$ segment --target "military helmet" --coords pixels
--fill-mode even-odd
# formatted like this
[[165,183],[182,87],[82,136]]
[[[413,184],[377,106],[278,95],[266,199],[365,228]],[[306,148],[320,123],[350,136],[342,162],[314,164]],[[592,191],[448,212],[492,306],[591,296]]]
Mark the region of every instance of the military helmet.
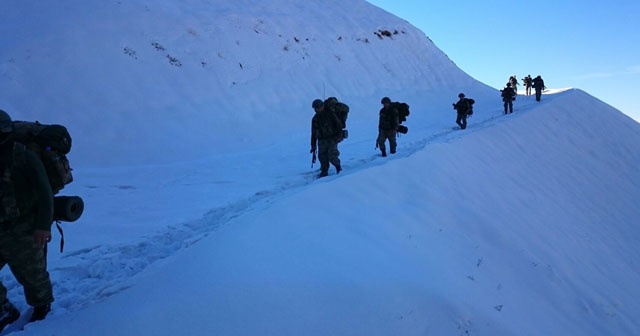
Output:
[[315,99],[312,103],[312,108],[315,108],[313,109],[320,107],[324,105],[323,101],[319,99]]
[[13,132],[13,123],[11,117],[4,111],[0,109],[0,132],[3,133],[9,133]]
[[381,100],[381,104],[390,103],[391,103],[391,101],[389,97],[383,97]]
[[463,93],[461,93],[457,96],[460,98],[464,98],[465,96],[465,94]]

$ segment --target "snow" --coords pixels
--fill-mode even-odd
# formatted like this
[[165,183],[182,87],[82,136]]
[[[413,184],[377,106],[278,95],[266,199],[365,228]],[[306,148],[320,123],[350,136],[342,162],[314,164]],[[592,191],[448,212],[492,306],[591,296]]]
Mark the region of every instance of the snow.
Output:
[[[520,94],[514,104],[515,113],[503,115],[499,92],[465,75],[420,30],[361,0],[314,2],[284,0],[268,2],[238,1],[70,2],[58,5],[14,0],[0,14],[0,33],[9,40],[0,47],[0,101],[14,119],[66,124],[75,140],[70,156],[75,179],[61,194],[82,196],[87,207],[80,221],[64,224],[65,252],[57,252],[57,231],[48,256],[56,300],[49,316],[15,335],[541,335],[640,334],[638,225],[640,189],[640,124],[579,89],[549,89],[539,102]],[[312,99],[333,96],[350,105],[349,138],[340,144],[343,173],[316,180],[319,166],[310,167],[309,138]],[[410,103],[409,133],[398,138],[398,153],[383,159],[374,148],[380,97]],[[455,112],[451,107],[460,91],[477,100],[467,130],[454,130]],[[21,288],[5,266],[0,275],[12,302],[28,315]],[[379,30],[398,31],[392,38],[375,36]],[[182,66],[176,66],[167,55],[178,58]]]

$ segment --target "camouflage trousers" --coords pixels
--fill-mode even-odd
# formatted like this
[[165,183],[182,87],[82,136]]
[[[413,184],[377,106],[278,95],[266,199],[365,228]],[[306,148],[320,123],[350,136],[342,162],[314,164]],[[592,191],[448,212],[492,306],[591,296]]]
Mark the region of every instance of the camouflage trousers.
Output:
[[336,169],[342,165],[339,158],[340,153],[337,146],[338,142],[336,139],[330,138],[328,139],[318,139],[318,159],[320,163],[322,172],[328,172],[330,163],[333,164]]
[[459,125],[460,129],[466,129],[467,125],[467,113],[465,112],[463,113],[457,113],[457,116],[456,123]]
[[377,140],[377,144],[381,152],[386,154],[386,147],[385,143],[388,138],[391,153],[395,153],[396,151],[397,144],[396,139],[396,131],[394,130],[387,130],[379,129],[379,132]]
[[[18,232],[11,230],[0,230],[0,269],[4,268],[5,265],[9,265],[11,272],[19,283],[23,286],[26,302],[30,305],[35,307],[49,304],[54,301],[52,290],[52,286],[47,268],[46,251],[44,248],[36,246],[34,242],[33,233]],[[0,302],[4,302],[7,297],[7,288],[0,282]]]
[[513,100],[511,99],[509,99],[504,101],[504,111],[506,115],[509,111],[509,113],[513,113]]

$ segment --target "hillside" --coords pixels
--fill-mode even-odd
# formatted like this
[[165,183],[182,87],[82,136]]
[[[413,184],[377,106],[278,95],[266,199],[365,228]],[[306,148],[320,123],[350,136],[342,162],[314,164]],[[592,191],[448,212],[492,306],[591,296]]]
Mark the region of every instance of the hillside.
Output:
[[[171,1],[157,1],[152,5],[144,1],[89,3],[77,0],[67,0],[65,4],[15,1],[0,13],[0,32],[9,39],[0,48],[0,99],[5,102],[3,108],[23,119],[65,123],[74,131],[76,161],[84,165],[122,165],[172,162],[174,155],[186,160],[232,151],[219,143],[234,143],[234,149],[252,149],[273,141],[274,135],[292,131],[290,124],[307,131],[309,102],[317,97],[339,96],[354,101],[369,101],[370,105],[354,106],[356,111],[377,110],[380,96],[401,94],[407,99],[431,99],[444,93],[454,97],[462,87],[483,93],[490,90],[462,72],[421,32],[406,22],[360,0],[302,3],[291,0],[280,0],[273,2],[242,1],[232,4],[225,1],[189,0],[176,5]],[[123,146],[117,161],[99,153],[117,143],[136,144]],[[90,121],[95,126],[87,130],[80,127]],[[357,121],[363,117],[354,112],[351,118]],[[164,141],[169,136],[173,142]]]
[[[62,194],[83,196],[86,210],[79,222],[64,224],[65,252],[56,251],[60,236],[56,231],[48,259],[56,300],[47,320],[29,325],[21,335],[483,335],[638,335],[640,284],[636,198],[640,199],[640,124],[579,89],[548,90],[539,104],[532,97],[518,96],[513,115],[504,116],[498,92],[464,74],[422,32],[364,1],[329,1],[321,4],[280,0],[266,4],[250,1],[81,2],[73,0],[58,4],[13,1],[0,14],[0,33],[11,38],[0,46],[0,106],[15,118],[68,124],[74,138],[73,160],[75,180]],[[339,145],[344,172],[317,180],[318,166],[310,168],[309,133],[312,99],[334,95],[350,105],[349,138]],[[385,159],[374,149],[381,96],[410,103],[409,133],[398,138],[398,153]],[[450,106],[460,91],[476,99],[475,113],[464,132],[454,128],[455,113]],[[28,317],[30,312],[20,287],[6,266],[0,274],[12,302]],[[10,326],[1,335],[17,331]]]
[[[55,311],[47,321],[29,326],[25,335],[40,335],[48,329],[68,335],[208,334],[231,335],[421,334],[524,335],[551,334],[635,334],[640,328],[636,320],[639,274],[636,266],[639,232],[635,224],[639,211],[632,201],[640,196],[637,146],[640,141],[640,126],[619,112],[576,89],[548,96],[543,106],[533,104],[518,110],[516,114],[470,125],[466,132],[451,130],[423,138],[400,138],[399,154],[389,160],[368,153],[370,146],[344,143],[345,172],[316,181],[311,173],[301,173],[294,156],[271,157],[270,153],[286,150],[286,143],[257,152],[237,153],[233,172],[216,173],[226,160],[206,161],[197,166],[178,165],[128,169],[130,179],[106,170],[81,177],[91,188],[75,186],[93,205],[81,224],[65,225],[71,251],[63,254],[52,253],[51,271],[59,292]],[[256,175],[253,166],[264,166],[267,177]],[[570,106],[582,108],[583,117],[576,119]],[[113,213],[114,207],[125,207],[132,211]],[[129,185],[118,189],[115,181]],[[160,186],[149,181],[165,180]]]

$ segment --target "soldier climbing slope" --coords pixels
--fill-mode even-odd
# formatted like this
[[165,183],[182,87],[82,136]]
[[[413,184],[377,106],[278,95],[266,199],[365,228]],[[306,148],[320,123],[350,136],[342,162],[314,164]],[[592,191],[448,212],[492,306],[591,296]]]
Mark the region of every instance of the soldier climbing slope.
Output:
[[336,173],[340,173],[342,169],[339,157],[340,153],[338,149],[338,144],[342,139],[342,130],[343,126],[341,122],[338,118],[335,113],[325,108],[322,100],[317,99],[312,102],[312,107],[315,111],[315,115],[312,119],[311,134],[311,148],[310,153],[318,153],[317,155],[321,165],[321,171],[319,177],[323,177],[328,176],[328,171],[331,163],[336,169]]

